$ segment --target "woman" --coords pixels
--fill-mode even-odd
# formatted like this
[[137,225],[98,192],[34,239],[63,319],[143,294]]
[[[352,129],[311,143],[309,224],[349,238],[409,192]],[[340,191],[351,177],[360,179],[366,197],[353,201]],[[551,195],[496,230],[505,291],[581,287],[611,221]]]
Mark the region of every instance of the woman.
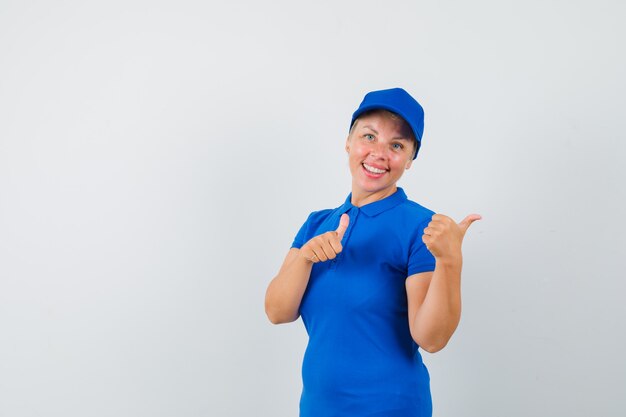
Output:
[[303,389],[300,404],[300,417],[431,416],[432,410],[428,371],[422,362],[419,347],[431,353],[440,350],[446,345],[459,323],[461,307],[460,282],[462,260],[461,245],[465,232],[473,221],[480,219],[480,215],[469,215],[459,225],[448,217],[433,212],[408,199],[396,183],[411,165],[419,150],[423,131],[423,109],[403,88],[369,92],[354,114],[345,146],[352,177],[352,192],[339,208],[313,212],[299,231],[278,273],[267,289],[265,305],[267,316],[274,324],[291,322],[302,316],[309,338],[302,369]]

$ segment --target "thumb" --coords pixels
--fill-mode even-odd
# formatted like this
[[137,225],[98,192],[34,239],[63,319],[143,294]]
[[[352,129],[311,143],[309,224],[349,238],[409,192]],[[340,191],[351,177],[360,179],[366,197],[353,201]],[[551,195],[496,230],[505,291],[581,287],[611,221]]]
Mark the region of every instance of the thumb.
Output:
[[337,235],[340,240],[342,239],[347,228],[349,224],[349,219],[350,221],[348,214],[344,214],[341,216],[338,228],[336,230]]
[[464,234],[465,234],[467,230],[474,221],[481,220],[482,216],[478,214],[471,214],[467,216],[458,224]]

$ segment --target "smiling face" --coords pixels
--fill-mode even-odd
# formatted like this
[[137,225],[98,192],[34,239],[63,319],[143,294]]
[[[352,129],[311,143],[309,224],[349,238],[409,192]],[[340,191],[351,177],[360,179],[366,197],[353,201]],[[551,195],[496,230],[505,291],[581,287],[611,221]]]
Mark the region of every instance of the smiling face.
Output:
[[356,120],[346,142],[346,150],[349,155],[349,162],[352,178],[352,203],[358,207],[384,198],[394,193],[397,189],[396,183],[401,177],[405,170],[410,168],[415,150],[415,142],[411,128],[402,118],[386,111],[378,110],[363,115]]

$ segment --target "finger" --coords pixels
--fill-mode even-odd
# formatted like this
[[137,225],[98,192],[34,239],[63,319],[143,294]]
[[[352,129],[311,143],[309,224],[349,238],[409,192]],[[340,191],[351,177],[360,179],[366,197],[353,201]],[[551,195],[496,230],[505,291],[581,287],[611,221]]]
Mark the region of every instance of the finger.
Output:
[[345,213],[341,216],[338,228],[336,230],[337,235],[340,241],[343,237],[345,232],[346,231],[349,224],[349,219],[350,221],[348,214]]
[[444,221],[450,218],[447,216],[442,214],[436,213],[431,217],[431,221],[436,222],[440,222]]
[[469,227],[474,221],[481,220],[482,216],[478,214],[471,214],[467,216],[458,224],[461,229],[463,233],[465,233]]
[[433,235],[436,233],[441,233],[446,230],[446,225],[443,224],[438,222],[432,222],[428,224],[428,226],[424,229],[424,233],[426,233],[429,235]]
[[440,227],[434,226],[430,226],[426,228],[425,227],[423,235],[424,234],[430,236],[434,236],[442,233],[442,229]]
[[334,258],[334,253],[328,244],[327,239],[325,235],[320,235],[316,238],[314,251],[320,261],[323,262],[327,261],[332,255]]
[[331,242],[326,241],[322,243],[321,250],[323,251],[326,258],[325,260],[330,260],[335,259],[336,255],[335,251],[330,243]]
[[301,250],[302,254],[306,260],[314,263],[319,261],[319,260],[313,249],[312,249],[310,244],[306,244],[308,245],[302,247]]
[[335,253],[332,249],[327,252],[327,260],[331,260],[335,259],[337,255]]
[[337,236],[336,235],[334,236],[328,240],[328,243],[331,247],[334,253],[338,255],[340,253],[341,253],[343,248],[341,243],[341,239]]
[[319,247],[314,250],[315,256],[319,262],[324,262],[328,260],[328,259],[325,253],[322,248],[323,247]]

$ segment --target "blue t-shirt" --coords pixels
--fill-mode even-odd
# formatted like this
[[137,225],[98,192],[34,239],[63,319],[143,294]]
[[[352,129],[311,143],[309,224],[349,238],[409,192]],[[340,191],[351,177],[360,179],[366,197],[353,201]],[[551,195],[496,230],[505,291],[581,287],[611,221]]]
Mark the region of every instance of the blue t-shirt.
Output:
[[409,199],[400,187],[394,194],[384,199],[360,207],[352,206],[350,194],[344,204],[338,208],[313,212],[297,234],[292,247],[299,248],[315,236],[337,228],[342,214],[347,213],[351,220],[342,240],[343,250],[334,260],[314,264],[300,307],[300,313],[309,337],[302,368],[303,388],[300,404],[300,417],[431,417],[432,407],[428,372],[422,361],[417,345],[410,335],[405,279],[413,274],[435,270],[435,260],[422,241],[423,231],[434,213]]

